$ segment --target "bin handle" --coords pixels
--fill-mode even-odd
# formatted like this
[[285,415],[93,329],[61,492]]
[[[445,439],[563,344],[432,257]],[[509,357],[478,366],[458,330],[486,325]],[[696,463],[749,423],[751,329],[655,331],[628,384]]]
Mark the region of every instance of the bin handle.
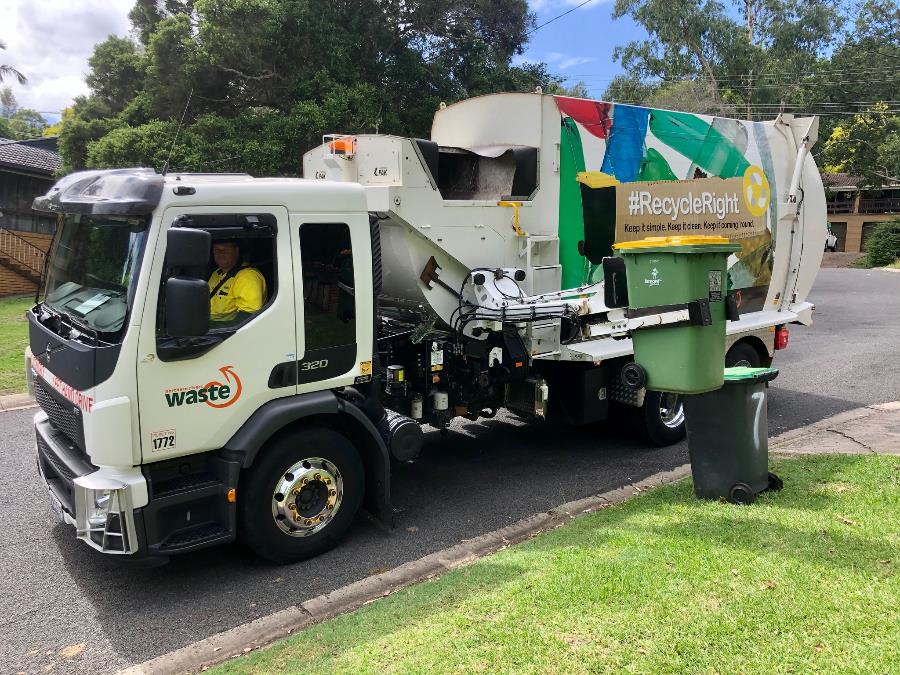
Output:
[[687,310],[690,316],[689,321],[666,324],[655,324],[644,328],[663,327],[692,326],[708,326],[712,324],[709,306],[709,300],[705,297],[689,302],[640,308],[628,308],[625,313],[628,319],[639,318],[652,315]]

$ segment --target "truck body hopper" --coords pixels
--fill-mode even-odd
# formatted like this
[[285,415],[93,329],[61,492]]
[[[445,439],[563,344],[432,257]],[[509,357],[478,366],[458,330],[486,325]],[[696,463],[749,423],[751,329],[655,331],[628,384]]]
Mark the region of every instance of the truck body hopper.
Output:
[[[732,286],[741,290],[742,313],[788,312],[785,322],[808,317],[810,305],[805,301],[819,267],[826,226],[825,196],[820,175],[808,148],[815,142],[817,120],[783,114],[773,121],[752,122],[548,95],[511,93],[479,96],[436,111],[430,141],[383,135],[357,135],[353,147],[327,142],[303,155],[304,174],[307,178],[358,182],[366,188],[369,212],[381,222],[384,295],[428,308],[447,324],[460,303],[449,289],[459,289],[472,269],[521,268],[527,275],[521,286],[529,296],[594,285],[600,281],[598,268],[581,255],[579,243],[586,237],[578,172],[600,172],[622,183],[714,177],[743,177],[749,167],[758,167],[768,180],[767,233],[743,242],[743,250],[731,260],[729,275]],[[423,282],[422,271],[433,257],[442,284]],[[794,177],[799,177],[798,187],[789,195]]]

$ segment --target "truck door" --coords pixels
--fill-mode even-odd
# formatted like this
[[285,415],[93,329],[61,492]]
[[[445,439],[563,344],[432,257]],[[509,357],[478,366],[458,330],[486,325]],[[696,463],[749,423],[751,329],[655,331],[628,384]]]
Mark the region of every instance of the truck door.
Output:
[[[170,208],[165,211],[152,267],[147,301],[141,324],[137,365],[142,461],[149,462],[222,447],[255,410],[271,399],[296,393],[296,383],[277,381],[278,365],[296,360],[295,304],[291,244],[287,210],[281,206]],[[211,306],[217,313],[206,336],[176,339],[167,335],[165,323],[165,282],[171,273],[166,264],[166,232],[177,221],[178,227],[191,227],[209,231],[215,253],[206,269],[196,269],[192,274],[217,286]],[[227,272],[217,268],[216,257],[227,265],[235,254],[239,257]]]
[[367,213],[291,215],[291,233],[295,264],[298,393],[350,385],[372,379],[373,316],[372,265],[370,232]]

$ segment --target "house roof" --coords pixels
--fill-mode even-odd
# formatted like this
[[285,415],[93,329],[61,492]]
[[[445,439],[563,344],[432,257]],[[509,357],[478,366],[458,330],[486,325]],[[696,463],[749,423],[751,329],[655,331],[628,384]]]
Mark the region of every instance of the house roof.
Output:
[[33,173],[43,174],[50,176],[58,170],[61,164],[60,156],[58,152],[41,148],[28,143],[19,142],[4,138],[0,138],[0,167],[27,171]]
[[838,172],[836,173],[822,173],[823,182],[826,188],[857,188],[862,185],[864,181],[863,177],[845,173]]
[[822,179],[825,187],[833,191],[853,191],[858,189],[865,190],[877,189],[879,190],[900,188],[900,182],[892,181],[888,181],[882,185],[874,188],[866,183],[863,177],[845,173],[835,172],[837,173],[822,173]]

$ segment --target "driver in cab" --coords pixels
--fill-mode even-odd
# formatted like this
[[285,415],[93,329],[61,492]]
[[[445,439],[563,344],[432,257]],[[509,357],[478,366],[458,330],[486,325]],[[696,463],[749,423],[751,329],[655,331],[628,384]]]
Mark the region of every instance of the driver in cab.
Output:
[[265,278],[259,270],[242,261],[240,247],[236,242],[224,241],[213,243],[213,257],[217,268],[209,278],[210,298],[210,317],[212,322],[234,324],[242,322],[261,309],[267,298],[267,294]]

